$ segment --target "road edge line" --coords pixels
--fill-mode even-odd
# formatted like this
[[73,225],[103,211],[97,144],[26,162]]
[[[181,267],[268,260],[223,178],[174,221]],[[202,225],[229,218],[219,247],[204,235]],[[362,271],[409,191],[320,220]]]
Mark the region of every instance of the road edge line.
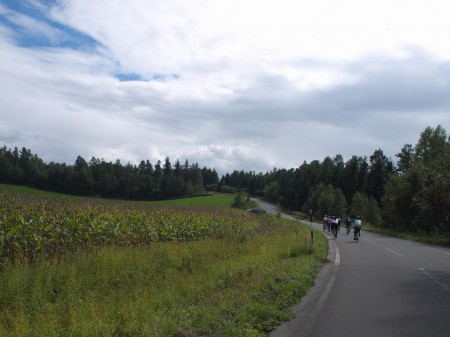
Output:
[[266,337],[292,337],[301,335],[305,337],[310,336],[319,319],[319,314],[335,282],[340,262],[340,254],[336,244],[324,234],[332,244],[329,245],[328,260],[332,263],[327,263],[322,266],[317,276],[314,284],[307,293],[294,308],[294,317],[290,320],[283,323],[274,330],[269,333]]

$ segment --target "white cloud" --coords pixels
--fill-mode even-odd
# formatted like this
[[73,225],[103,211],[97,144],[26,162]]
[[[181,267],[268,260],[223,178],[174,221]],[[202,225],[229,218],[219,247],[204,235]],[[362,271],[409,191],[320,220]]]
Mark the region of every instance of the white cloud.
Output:
[[[302,162],[342,154],[348,159],[351,155],[370,155],[379,147],[392,157],[406,143],[414,143],[425,126],[450,125],[448,84],[450,48],[442,42],[450,27],[445,15],[445,2],[430,0],[426,7],[419,1],[286,1],[177,1],[173,0],[124,2],[105,0],[65,0],[51,10],[51,18],[98,41],[97,49],[35,48],[18,47],[13,43],[16,33],[6,25],[0,26],[0,145],[27,147],[44,159],[72,163],[79,153],[88,160],[93,156],[107,160],[137,163],[149,158],[153,163],[168,156],[173,160],[186,158],[225,173],[237,169],[261,171],[299,166]],[[41,23],[25,15],[8,11],[9,15],[29,30],[36,26],[47,38],[54,32],[48,23]],[[137,74],[148,81],[120,82],[114,75],[121,74]],[[5,15],[5,6],[0,5],[0,15]]]

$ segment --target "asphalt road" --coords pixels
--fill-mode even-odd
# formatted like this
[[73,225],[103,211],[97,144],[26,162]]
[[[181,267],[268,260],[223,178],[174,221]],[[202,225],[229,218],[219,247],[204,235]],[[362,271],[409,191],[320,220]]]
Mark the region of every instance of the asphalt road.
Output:
[[[295,308],[295,319],[285,323],[269,334],[269,337],[291,337],[295,336],[316,337],[388,337],[415,336],[450,337],[450,248],[411,242],[362,231],[360,243],[354,243],[351,233],[348,237],[343,229],[335,241],[328,235],[330,246],[329,258],[332,262],[325,265],[316,280],[316,284],[308,294]],[[314,224],[315,228],[321,230],[321,224]]]

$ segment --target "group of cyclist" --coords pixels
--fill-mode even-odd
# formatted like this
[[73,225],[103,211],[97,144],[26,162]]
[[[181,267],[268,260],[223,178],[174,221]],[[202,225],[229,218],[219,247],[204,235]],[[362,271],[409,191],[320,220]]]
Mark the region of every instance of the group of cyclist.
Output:
[[[333,234],[334,238],[338,238],[337,237],[338,232],[340,232],[341,222],[341,217],[333,216],[325,214],[323,220],[323,230]],[[345,220],[346,230],[347,235],[350,233],[352,224],[354,229],[354,238],[355,240],[360,237],[360,232],[362,223],[360,217],[356,215],[352,220],[352,217],[348,214]]]

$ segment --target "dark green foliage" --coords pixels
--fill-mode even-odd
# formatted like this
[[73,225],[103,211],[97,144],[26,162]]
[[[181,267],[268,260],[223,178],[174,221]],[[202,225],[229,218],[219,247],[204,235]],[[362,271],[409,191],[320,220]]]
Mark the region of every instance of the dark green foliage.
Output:
[[357,191],[364,192],[367,190],[367,182],[368,166],[367,159],[362,157],[352,156],[352,158],[345,163],[343,172],[342,183],[341,187],[345,196],[347,201],[350,202],[353,196]]
[[314,188],[310,196],[307,201],[304,205],[302,211],[307,214],[311,208],[314,212],[315,216],[321,219],[325,214],[343,217],[345,213],[346,205],[346,201],[341,189],[337,188],[336,189],[330,184],[326,185],[322,183]]
[[370,158],[370,170],[367,177],[367,182],[368,194],[374,198],[379,202],[384,194],[384,187],[394,171],[394,166],[391,160],[386,157],[381,149],[377,149],[374,153]]
[[0,183],[23,185],[63,193],[85,196],[97,196],[107,198],[141,200],[163,199],[191,195],[200,195],[204,193],[206,183],[211,191],[216,191],[219,181],[217,171],[205,167],[201,170],[197,164],[189,165],[187,159],[184,166],[181,166],[178,160],[173,168],[169,158],[165,159],[164,165],[159,161],[153,166],[149,160],[143,161],[137,166],[128,163],[124,165],[117,159],[115,163],[93,158],[88,162],[81,156],[77,157],[74,165],[68,165],[64,163],[53,163],[45,164],[37,155],[33,155],[30,150],[23,148],[20,152],[16,147],[13,151],[5,146],[0,149]]
[[[415,147],[407,143],[397,155],[398,163],[397,169],[391,159],[386,157],[380,148],[369,157],[352,156],[346,163],[341,155],[328,156],[322,161],[303,162],[299,167],[287,170],[274,168],[270,172],[262,173],[235,171],[226,174],[219,180],[216,170],[206,168],[200,169],[197,164],[190,165],[187,159],[183,165],[177,160],[173,167],[167,157],[163,166],[160,160],[154,166],[148,161],[142,161],[138,167],[128,164],[123,166],[118,159],[115,164],[92,158],[88,164],[79,156],[74,165],[52,163],[45,164],[28,150],[16,148],[12,151],[4,147],[0,149],[0,183],[22,184],[65,193],[127,199],[158,199],[201,194],[206,190],[232,194],[241,191],[251,195],[261,196],[287,209],[296,211],[313,209],[331,213],[330,206],[338,200],[339,206],[332,208],[337,216],[343,206],[350,210],[352,201],[357,193],[366,201],[367,220],[374,225],[380,224],[379,208],[382,204],[383,226],[398,230],[450,233],[450,195],[450,158],[449,141],[443,128],[439,126],[435,129],[427,127]],[[318,192],[324,185],[326,193],[318,198]]]
[[248,196],[247,198],[244,192],[239,192],[235,194],[232,205],[233,208],[237,208],[242,209],[247,207],[249,200]]
[[271,202],[276,203],[279,201],[281,192],[279,183],[277,181],[273,181],[269,183],[269,184],[264,190],[264,195],[266,199],[267,200]]
[[363,220],[363,225],[368,224],[375,226],[380,226],[381,222],[381,218],[380,209],[376,200],[372,197],[368,197],[364,193],[356,192],[352,199],[350,213],[353,216],[358,216]]
[[414,150],[411,144],[405,144],[400,153],[397,153],[396,156],[398,158],[397,167],[397,171],[400,172],[404,172],[408,169],[409,169],[412,163],[414,152]]
[[450,236],[450,142],[444,129],[440,125],[435,129],[428,127],[422,133],[418,143],[413,150],[409,151],[412,156],[409,164],[404,167],[401,173],[391,179],[386,187],[386,194],[382,200],[384,218],[386,226],[392,229],[404,231],[415,231],[429,234],[436,233]]

